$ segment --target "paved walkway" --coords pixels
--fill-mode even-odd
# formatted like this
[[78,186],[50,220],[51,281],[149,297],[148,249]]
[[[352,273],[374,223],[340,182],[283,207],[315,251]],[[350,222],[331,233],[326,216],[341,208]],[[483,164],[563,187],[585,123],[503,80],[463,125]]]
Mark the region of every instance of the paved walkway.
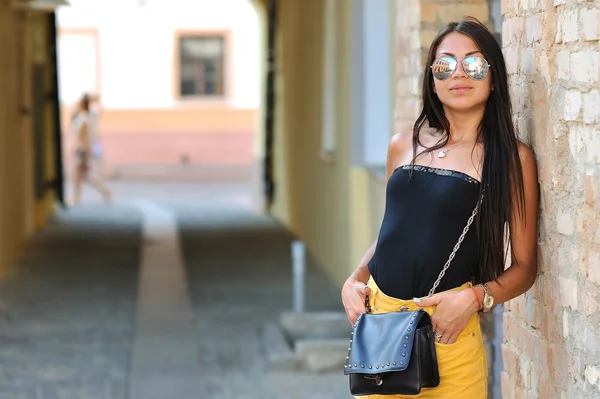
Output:
[[[115,205],[102,206],[97,196],[86,193],[83,206],[60,213],[48,229],[33,239],[23,256],[3,272],[0,291],[0,399],[94,398],[137,399],[150,382],[163,385],[143,399],[164,398],[283,398],[349,398],[346,379],[341,372],[326,374],[266,372],[259,331],[266,321],[275,320],[280,312],[291,308],[291,268],[289,262],[290,236],[267,216],[255,214],[249,207],[250,188],[244,185],[136,184],[115,183]],[[339,293],[311,263],[309,270],[307,303],[308,309],[339,310]],[[187,373],[160,376],[160,360],[172,366],[171,371],[187,365]],[[163,285],[156,283],[165,269],[174,271]],[[188,382],[193,389],[185,396],[178,395]],[[176,220],[179,227],[179,237],[169,223]],[[165,297],[165,286],[175,295]],[[153,231],[163,231],[162,235],[151,237]],[[142,241],[143,227],[147,239]]]

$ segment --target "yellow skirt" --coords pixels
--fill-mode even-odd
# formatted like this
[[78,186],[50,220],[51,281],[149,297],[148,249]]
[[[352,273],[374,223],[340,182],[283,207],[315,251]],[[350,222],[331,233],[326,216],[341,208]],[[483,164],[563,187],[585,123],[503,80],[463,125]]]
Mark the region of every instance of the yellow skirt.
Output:
[[[440,386],[433,388],[423,388],[419,395],[375,395],[357,396],[358,399],[398,399],[403,398],[408,399],[413,398],[428,399],[433,398],[456,399],[487,399],[488,387],[487,379],[488,375],[486,356],[480,325],[479,314],[474,313],[463,331],[459,336],[456,342],[452,344],[435,344],[440,377]],[[385,313],[393,311],[399,311],[401,307],[406,306],[406,310],[410,311],[420,309],[413,300],[402,300],[385,295],[371,278],[368,284],[371,290],[369,301],[373,313]],[[432,316],[436,307],[427,307],[423,309]],[[472,283],[467,283],[452,290],[459,290],[469,287]]]

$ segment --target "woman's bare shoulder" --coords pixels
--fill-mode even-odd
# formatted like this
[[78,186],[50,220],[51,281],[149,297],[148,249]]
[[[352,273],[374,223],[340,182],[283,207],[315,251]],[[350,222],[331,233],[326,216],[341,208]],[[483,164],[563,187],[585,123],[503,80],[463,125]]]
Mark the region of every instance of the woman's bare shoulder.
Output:
[[[393,135],[390,142],[390,150],[397,154],[405,154],[413,149],[413,142],[414,132],[412,129],[408,129]],[[428,146],[432,143],[437,143],[440,139],[440,133],[438,129],[427,127],[422,127],[419,131],[418,135],[419,143]]]

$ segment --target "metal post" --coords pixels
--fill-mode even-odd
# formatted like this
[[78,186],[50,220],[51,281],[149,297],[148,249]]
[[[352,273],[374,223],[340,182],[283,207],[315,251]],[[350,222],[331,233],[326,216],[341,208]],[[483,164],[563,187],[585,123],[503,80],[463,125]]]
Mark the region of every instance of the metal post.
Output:
[[303,242],[299,241],[293,241],[291,245],[293,274],[293,308],[295,312],[304,312],[304,294],[305,272],[305,246]]

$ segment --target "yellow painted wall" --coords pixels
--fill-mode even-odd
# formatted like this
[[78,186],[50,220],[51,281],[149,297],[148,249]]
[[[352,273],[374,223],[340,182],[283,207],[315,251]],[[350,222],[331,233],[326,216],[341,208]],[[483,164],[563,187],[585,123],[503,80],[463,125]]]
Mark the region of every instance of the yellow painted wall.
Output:
[[[336,150],[330,163],[321,158],[323,32],[324,2],[320,0],[295,0],[280,3],[278,46],[278,103],[275,155],[276,194],[273,213],[297,235],[305,241],[310,252],[335,280],[340,282],[352,267],[350,245],[355,222],[351,217],[351,187],[352,174],[350,170],[350,114],[351,2],[339,2],[338,39],[337,54],[340,66],[337,75],[337,139]],[[352,206],[355,210],[361,206]]]
[[384,180],[363,167],[351,165],[351,137],[352,15],[352,1],[338,1],[337,46],[338,70],[336,74],[336,150],[330,163],[321,158],[323,60],[324,28],[324,2],[320,0],[288,0],[280,3],[279,17],[277,87],[278,93],[275,146],[275,169],[276,195],[272,210],[273,214],[306,243],[310,252],[337,284],[341,284],[355,267],[366,250],[376,238],[384,208]]
[[[43,14],[32,14],[14,11],[9,6],[10,0],[0,0],[0,51],[3,61],[0,65],[0,150],[0,277],[7,272],[11,260],[16,255],[28,236],[45,224],[48,214],[52,212],[54,205],[54,197],[49,193],[37,202],[34,197],[34,162],[31,107],[31,73],[34,61],[47,66],[47,16]],[[49,101],[43,111],[46,119],[45,144],[45,176],[48,180],[54,177],[54,156],[51,145],[53,130],[51,104]]]

